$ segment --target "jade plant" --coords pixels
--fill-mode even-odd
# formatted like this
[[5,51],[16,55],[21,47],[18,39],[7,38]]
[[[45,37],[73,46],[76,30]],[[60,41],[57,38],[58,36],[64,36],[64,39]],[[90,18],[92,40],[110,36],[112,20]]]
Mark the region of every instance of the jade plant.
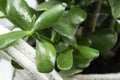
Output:
[[[25,42],[29,42],[30,39],[34,42],[35,46],[33,46],[36,50],[36,64],[38,72],[47,73],[51,72],[54,68],[61,73],[68,75],[79,73],[84,69],[90,65],[91,61],[92,61],[99,56],[99,54],[107,51],[111,49],[115,44],[117,40],[117,34],[120,30],[119,25],[120,9],[119,11],[120,5],[118,4],[120,1],[118,0],[52,0],[40,2],[36,8],[34,9],[28,6],[28,4],[24,1],[26,0],[0,0],[0,10],[4,15],[5,16],[0,18],[6,18],[16,26],[14,27],[20,28],[20,30],[18,31],[14,31],[4,34],[0,35],[0,50],[5,50],[15,44],[17,40],[27,37],[28,40]],[[12,59],[12,65],[16,67],[21,69],[22,67],[14,61]],[[113,26],[118,26],[116,27]]]

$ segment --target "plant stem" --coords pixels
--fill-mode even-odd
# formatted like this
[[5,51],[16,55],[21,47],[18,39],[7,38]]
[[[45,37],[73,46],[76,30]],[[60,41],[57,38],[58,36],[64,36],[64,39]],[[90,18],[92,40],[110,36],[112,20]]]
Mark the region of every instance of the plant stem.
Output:
[[101,10],[102,0],[96,0],[98,1],[94,4],[93,11],[89,16],[88,14],[88,20],[86,25],[88,25],[92,30],[93,33],[95,30],[96,25],[99,14],[100,8]]

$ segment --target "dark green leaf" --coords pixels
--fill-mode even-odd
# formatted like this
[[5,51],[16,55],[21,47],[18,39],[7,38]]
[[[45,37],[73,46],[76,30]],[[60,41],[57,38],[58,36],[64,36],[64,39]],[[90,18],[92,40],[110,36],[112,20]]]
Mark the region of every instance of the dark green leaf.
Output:
[[56,46],[56,49],[57,53],[60,53],[68,49],[69,45],[69,44],[63,42],[59,42]]
[[58,1],[46,1],[48,2],[44,2],[37,6],[36,10],[39,11],[47,10],[58,4],[60,4],[60,2]]
[[0,49],[4,49],[8,47],[17,40],[27,35],[30,35],[31,34],[30,31],[13,31],[15,32],[11,32],[1,35],[0,36]]
[[32,19],[32,14],[29,7],[25,1],[26,0],[8,0],[7,11],[7,16],[10,21],[18,27],[19,27],[24,30],[31,30],[32,26],[31,24],[32,20],[31,17]]
[[114,18],[119,18],[120,17],[120,13],[119,15],[120,11],[120,4],[119,6],[120,0],[108,0],[109,3],[111,8],[112,14]]
[[64,13],[64,14],[60,19],[55,25],[55,27],[53,27],[59,34],[65,36],[70,35],[74,35],[76,33],[78,26],[79,25],[72,25],[70,21],[69,20],[68,12]]
[[81,37],[78,41],[78,45],[86,46],[90,46],[92,44],[91,40],[87,38],[83,38]]
[[72,24],[76,24],[74,25],[82,23],[84,20],[85,22],[85,20],[87,17],[87,13],[83,10],[81,8],[73,6],[70,11],[69,14],[69,18]]
[[54,47],[51,43],[44,40],[41,40],[43,41],[36,40],[36,58],[37,68],[39,72],[47,73],[53,70],[55,62],[56,55],[56,51]]
[[87,6],[91,4],[96,1],[98,0],[77,0],[81,2],[79,2],[81,6]]
[[74,58],[74,66],[78,68],[83,69],[89,66],[91,61],[92,60],[94,59],[88,59],[84,58],[84,56],[79,52],[75,53],[74,53],[73,57],[74,56],[73,60]]
[[33,30],[38,30],[48,28],[54,25],[59,19],[62,15],[66,6],[64,5],[66,4],[59,4],[57,5],[56,5],[48,10],[42,13],[36,21],[34,26]]
[[77,49],[81,54],[84,58],[89,59],[93,59],[98,57],[99,55],[99,51],[95,49],[85,46],[77,46]]
[[104,52],[112,48],[115,44],[117,40],[117,36],[115,32],[109,29],[103,29],[101,30],[97,30],[93,33],[88,35],[88,37],[92,42],[91,47],[92,47],[99,50],[100,52]]
[[19,69],[25,69],[22,67],[17,63],[13,60],[11,60],[11,63],[14,68]]
[[68,69],[72,68],[73,62],[73,53],[72,55],[73,50],[71,49],[69,50],[68,50],[64,52],[59,54],[57,60],[57,65],[59,69],[64,70],[70,70]]
[[5,14],[6,14],[6,10],[7,0],[0,0],[0,11],[1,11]]

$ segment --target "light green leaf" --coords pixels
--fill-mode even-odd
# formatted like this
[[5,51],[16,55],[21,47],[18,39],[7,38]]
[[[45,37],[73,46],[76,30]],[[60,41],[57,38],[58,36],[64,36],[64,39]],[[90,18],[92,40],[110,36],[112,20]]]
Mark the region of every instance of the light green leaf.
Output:
[[101,30],[97,30],[93,33],[88,35],[88,37],[92,42],[91,47],[92,47],[99,50],[100,52],[104,52],[112,48],[115,44],[117,40],[117,34],[113,31],[110,29],[103,29]]
[[120,4],[119,6],[120,0],[108,0],[109,3],[111,8],[112,14],[114,18],[119,18],[120,16]]
[[68,69],[72,68],[73,62],[73,53],[72,55],[73,50],[71,49],[69,50],[68,50],[64,52],[59,54],[57,60],[57,65],[59,69],[64,70],[70,70]]
[[79,24],[83,22],[83,20],[84,22],[87,17],[87,13],[85,11],[78,7],[74,6],[72,7],[71,8],[69,14],[69,18],[72,24]]
[[81,54],[84,58],[89,59],[93,59],[98,57],[99,55],[99,51],[95,49],[85,46],[78,46],[76,47],[77,49]]
[[8,0],[7,11],[7,16],[10,21],[18,27],[19,27],[24,30],[31,30],[32,26],[31,27],[32,18],[32,14],[29,7],[25,1],[26,0]]
[[0,50],[3,49],[7,48],[8,47],[12,44],[17,40],[23,37],[31,34],[30,31],[13,31],[15,32],[11,32],[4,34],[0,35]]
[[52,71],[54,67],[56,56],[56,51],[54,47],[50,42],[44,40],[38,41],[40,40],[36,40],[36,60],[37,68],[39,72],[47,73]]
[[6,10],[7,0],[0,0],[0,11],[1,11],[5,14],[6,14]]
[[35,23],[33,30],[38,30],[48,28],[54,25],[59,19],[62,15],[64,11],[66,6],[64,5],[66,4],[60,4],[56,5],[48,10],[42,13],[38,18]]
[[56,5],[62,3],[58,1],[46,1],[48,2],[44,2],[38,5],[36,9],[38,11],[48,10],[49,9]]

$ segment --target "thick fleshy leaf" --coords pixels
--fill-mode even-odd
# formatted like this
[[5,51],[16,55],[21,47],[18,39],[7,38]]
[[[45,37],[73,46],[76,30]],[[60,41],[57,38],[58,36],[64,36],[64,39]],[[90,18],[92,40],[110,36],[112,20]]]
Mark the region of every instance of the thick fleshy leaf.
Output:
[[78,45],[86,46],[90,46],[92,43],[92,41],[91,40],[87,38],[82,38],[82,37],[77,41],[78,43]]
[[76,47],[77,49],[81,54],[84,58],[89,59],[93,59],[98,57],[99,55],[99,51],[95,49],[85,46],[78,46]]
[[77,44],[76,37],[73,35],[66,35],[68,36],[64,36],[62,37],[64,41],[65,42],[73,46],[76,46]]
[[4,34],[0,35],[0,50],[3,49],[4,49],[8,47],[17,40],[23,37],[31,34],[30,31],[13,31],[15,32],[11,32]]
[[18,27],[19,27],[24,30],[31,30],[32,26],[31,27],[32,18],[32,14],[29,7],[25,1],[26,0],[8,0],[7,11],[7,16],[10,21]]
[[69,45],[69,44],[63,42],[59,42],[59,43],[55,45],[57,53],[60,53],[68,49]]
[[60,4],[60,2],[58,1],[46,1],[48,2],[44,2],[38,5],[36,9],[38,11],[48,10],[49,9],[58,4]]
[[68,50],[64,52],[59,54],[57,58],[57,65],[59,69],[64,70],[70,70],[68,69],[72,68],[73,62],[73,53],[72,55],[73,50],[71,49],[69,50]]
[[88,59],[84,58],[84,56],[79,52],[75,53],[74,52],[73,58],[74,56],[73,60],[74,58],[74,66],[78,68],[83,69],[89,66],[91,61],[92,60],[94,59]]
[[72,25],[69,19],[69,15],[68,17],[69,12],[65,12],[64,14],[60,19],[55,25],[55,27],[53,27],[60,35],[65,36],[70,35],[74,35],[76,32],[78,28],[78,25]]
[[83,22],[87,17],[87,13],[83,10],[81,8],[74,6],[70,9],[69,16],[69,18],[72,24],[79,24]]
[[55,6],[44,12],[40,15],[36,21],[34,26],[33,29],[34,30],[38,30],[48,28],[54,25],[59,19],[62,15],[66,6],[66,5],[62,3],[62,4],[55,5]]
[[0,0],[0,11],[1,11],[5,14],[6,14],[6,10],[7,0]]
[[19,69],[25,69],[22,67],[17,63],[13,60],[11,60],[11,63],[14,68]]
[[114,18],[119,18],[120,17],[120,13],[119,15],[120,11],[120,4],[119,6],[120,0],[108,0],[109,3],[111,8],[112,14]]
[[97,30],[93,33],[88,35],[88,37],[92,42],[91,47],[92,47],[99,50],[100,52],[104,52],[112,48],[115,44],[117,40],[117,34],[113,31],[109,29],[103,29],[101,30]]
[[40,40],[36,40],[36,60],[37,68],[39,72],[47,73],[52,71],[54,67],[56,56],[56,51],[54,47],[50,42],[44,40],[38,41]]

